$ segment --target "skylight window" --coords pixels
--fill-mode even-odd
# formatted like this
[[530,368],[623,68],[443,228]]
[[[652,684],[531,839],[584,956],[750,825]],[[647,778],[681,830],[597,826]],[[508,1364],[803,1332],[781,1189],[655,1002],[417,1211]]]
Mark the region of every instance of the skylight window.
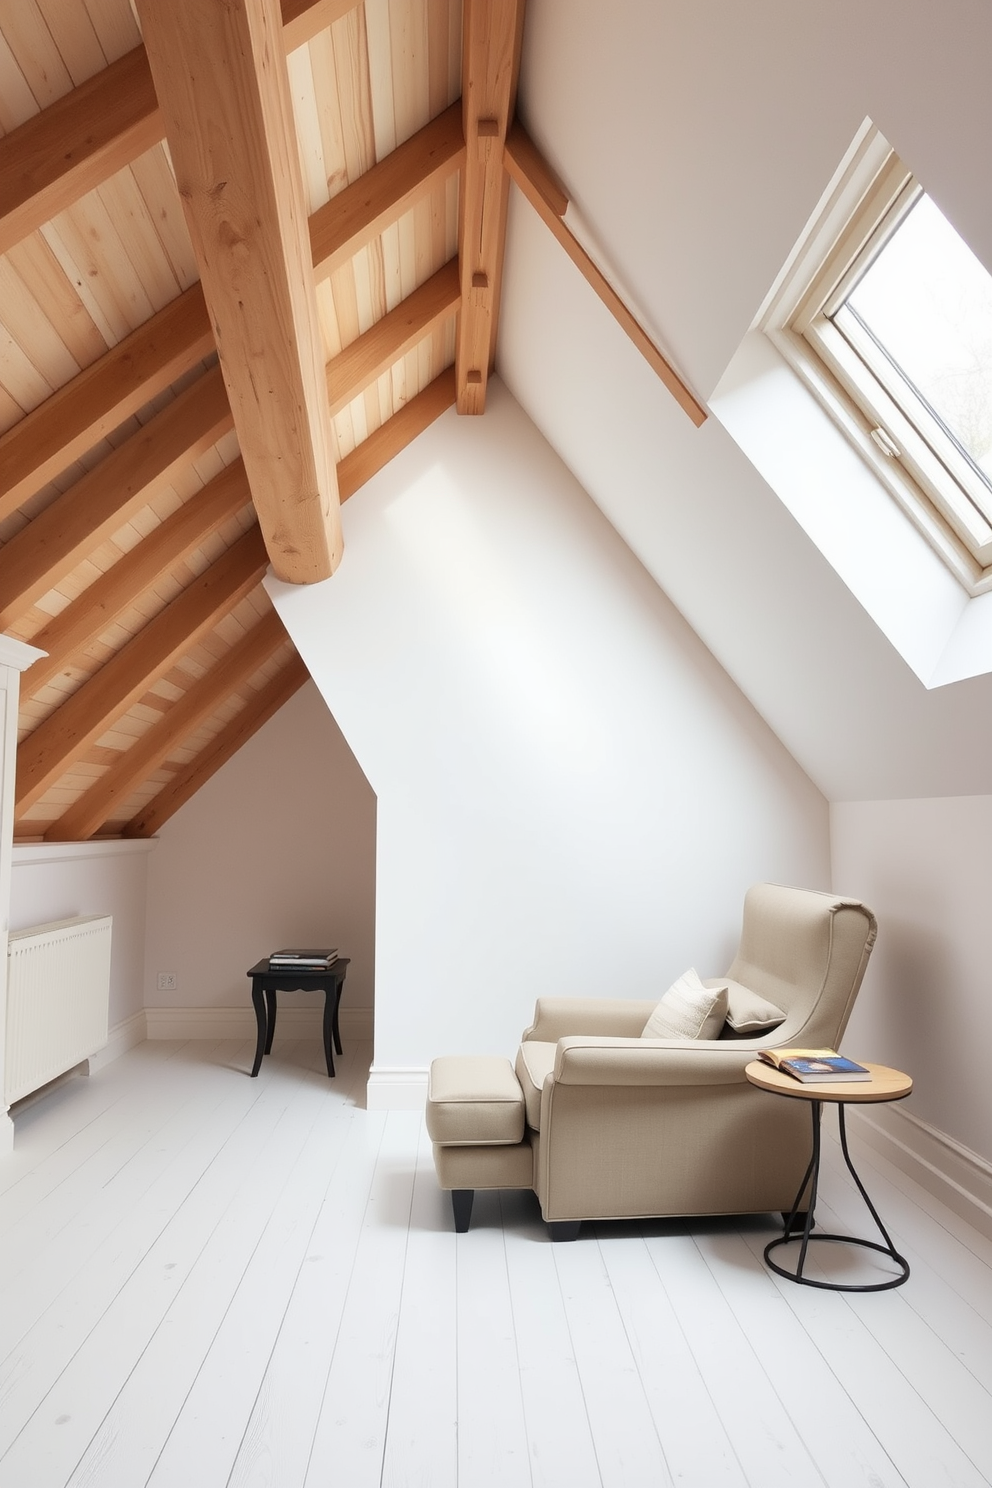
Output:
[[972,594],[992,587],[992,277],[880,135],[871,129],[861,141],[799,249],[764,326]]

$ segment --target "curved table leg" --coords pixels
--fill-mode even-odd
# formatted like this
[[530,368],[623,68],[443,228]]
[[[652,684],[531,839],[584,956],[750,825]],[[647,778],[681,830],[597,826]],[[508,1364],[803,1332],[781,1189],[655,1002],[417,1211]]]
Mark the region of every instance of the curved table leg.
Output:
[[274,988],[266,988],[265,996],[267,1011],[267,1032],[264,1051],[266,1055],[271,1054],[276,1020],[276,992]]
[[254,1061],[250,1077],[257,1077],[261,1065],[263,1054],[266,1050],[267,1022],[265,1000],[262,989],[258,982],[253,978],[251,995],[255,1013],[257,1026],[257,1043]]
[[[335,1073],[332,1050],[332,1037],[335,1031],[336,1019],[336,984],[330,982],[325,989],[325,1003],[323,1019],[323,1037],[325,1058],[328,1076],[333,1078]],[[340,1044],[338,1044],[338,1053],[341,1053]]]

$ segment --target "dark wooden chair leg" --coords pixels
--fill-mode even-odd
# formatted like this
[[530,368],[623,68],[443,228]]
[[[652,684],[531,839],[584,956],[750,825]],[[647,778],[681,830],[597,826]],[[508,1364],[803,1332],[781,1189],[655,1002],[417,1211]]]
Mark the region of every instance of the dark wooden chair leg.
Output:
[[548,1221],[548,1229],[551,1240],[555,1242],[574,1241],[578,1237],[581,1226],[581,1220],[573,1221]]
[[460,1233],[468,1232],[474,1197],[474,1189],[466,1189],[464,1190],[452,1190],[451,1195],[455,1232]]

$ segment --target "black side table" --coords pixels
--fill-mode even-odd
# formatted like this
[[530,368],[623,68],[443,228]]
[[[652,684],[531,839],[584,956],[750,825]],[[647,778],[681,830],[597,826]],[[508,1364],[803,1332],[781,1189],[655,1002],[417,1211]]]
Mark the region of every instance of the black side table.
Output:
[[323,1041],[328,1077],[334,1077],[332,1043],[338,1054],[342,1054],[338,1018],[338,1011],[349,958],[340,956],[326,971],[282,969],[272,971],[267,958],[260,961],[247,972],[252,984],[251,994],[257,1023],[257,1044],[251,1078],[258,1075],[263,1055],[271,1052],[276,1020],[276,992],[323,990],[325,994],[323,1025]]

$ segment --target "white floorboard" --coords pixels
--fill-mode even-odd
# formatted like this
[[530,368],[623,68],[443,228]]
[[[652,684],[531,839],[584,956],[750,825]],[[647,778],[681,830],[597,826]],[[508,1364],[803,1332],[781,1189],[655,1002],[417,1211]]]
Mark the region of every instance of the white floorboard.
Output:
[[[551,1244],[533,1194],[477,1194],[471,1231],[455,1237],[420,1115],[364,1111],[369,1046],[349,1048],[328,1081],[318,1045],[286,1041],[250,1081],[247,1043],[144,1043],[88,1079],[73,1079],[15,1113],[16,1150],[0,1169],[0,1488],[544,1488],[980,1488],[992,1479],[992,1244],[868,1148],[851,1143],[861,1173],[912,1273],[906,1286],[882,1294],[822,1293],[774,1276],[762,1261],[772,1218],[587,1225],[575,1244]],[[830,1138],[821,1183],[819,1227],[871,1237],[871,1222]],[[869,1275],[874,1258],[828,1245],[811,1250],[811,1274]]]

